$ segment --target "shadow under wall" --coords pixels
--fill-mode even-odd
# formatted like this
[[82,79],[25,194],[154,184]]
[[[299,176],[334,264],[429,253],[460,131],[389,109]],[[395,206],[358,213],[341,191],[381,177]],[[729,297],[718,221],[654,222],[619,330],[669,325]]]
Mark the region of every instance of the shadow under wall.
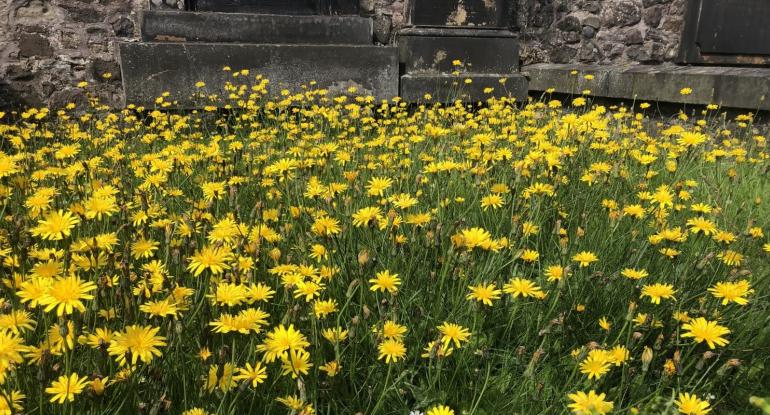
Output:
[[19,110],[28,107],[30,104],[20,93],[15,90],[6,82],[0,80],[0,110],[6,111],[15,110]]

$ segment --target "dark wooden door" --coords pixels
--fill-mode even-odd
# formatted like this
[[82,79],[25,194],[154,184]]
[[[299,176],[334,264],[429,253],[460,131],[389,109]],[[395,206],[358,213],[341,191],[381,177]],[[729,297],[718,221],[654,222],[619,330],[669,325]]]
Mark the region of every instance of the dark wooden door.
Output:
[[746,64],[758,64],[765,65],[770,63],[770,0],[688,0],[680,57],[681,63]]
[[358,0],[191,0],[192,9],[199,11],[231,12],[275,14],[288,14],[307,15],[328,14],[337,15],[358,14]]

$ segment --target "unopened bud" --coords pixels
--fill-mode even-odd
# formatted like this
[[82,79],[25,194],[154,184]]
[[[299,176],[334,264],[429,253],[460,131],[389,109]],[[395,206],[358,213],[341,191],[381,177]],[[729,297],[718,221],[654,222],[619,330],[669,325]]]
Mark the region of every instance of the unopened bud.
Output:
[[643,372],[647,371],[651,362],[653,358],[653,351],[650,347],[646,346],[645,345],[641,358],[643,365]]
[[363,249],[365,250],[360,251],[358,255],[358,262],[360,266],[366,266],[368,263],[370,259],[368,250]]

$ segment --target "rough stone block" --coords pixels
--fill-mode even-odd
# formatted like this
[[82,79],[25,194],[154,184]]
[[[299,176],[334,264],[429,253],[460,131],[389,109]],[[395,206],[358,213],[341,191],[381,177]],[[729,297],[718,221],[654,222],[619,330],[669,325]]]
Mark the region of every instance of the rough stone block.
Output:
[[243,13],[204,13],[179,11],[147,11],[142,16],[142,39],[146,41],[228,42],[247,43],[297,43],[320,44],[372,44],[372,20],[356,16],[310,16],[266,15]]
[[196,107],[202,104],[190,98],[197,91],[194,85],[199,81],[205,82],[204,93],[222,93],[226,81],[237,81],[230,72],[223,71],[223,67],[228,66],[234,71],[245,69],[250,71],[249,78],[254,84],[254,77],[259,74],[270,80],[269,89],[271,94],[277,94],[283,89],[297,91],[311,81],[316,81],[316,88],[328,88],[330,93],[343,92],[350,86],[355,86],[360,94],[370,94],[379,99],[390,99],[398,94],[398,68],[397,51],[395,47],[348,45],[275,45],[200,43],[120,43],[119,48],[123,83],[127,102],[151,106],[156,98],[166,91],[172,93],[168,100],[178,100],[178,107]]
[[19,38],[19,54],[23,57],[33,57],[31,56],[49,57],[53,55],[53,50],[48,39],[40,34],[22,33]]
[[[410,102],[423,102],[425,94],[430,94],[433,102],[452,102],[459,99],[465,102],[473,102],[484,101],[491,97],[513,97],[520,102],[526,101],[528,90],[526,78],[519,74],[462,74],[457,76],[445,74],[406,74],[401,77],[400,93],[403,99]],[[484,92],[488,88],[493,88],[492,92]],[[466,83],[467,79],[471,79],[471,83]],[[501,79],[505,79],[505,83],[500,83]]]
[[[519,47],[518,40],[514,34],[505,30],[458,29],[436,28],[409,28],[399,32],[398,38],[399,56],[406,72],[419,72],[450,73],[457,70],[484,73],[510,73],[517,72],[519,67]],[[453,60],[461,60],[462,66],[453,66]]]
[[[530,79],[529,89],[533,91],[544,91],[552,87],[557,93],[578,94],[587,89],[595,96],[643,101],[656,101],[698,105],[717,104],[727,107],[755,110],[770,110],[770,69],[766,68],[659,66],[655,65],[580,65],[558,64],[536,64],[523,67],[523,71]],[[691,94],[680,94],[683,88],[692,88]],[[587,80],[583,77],[587,74],[593,75],[593,79]]]

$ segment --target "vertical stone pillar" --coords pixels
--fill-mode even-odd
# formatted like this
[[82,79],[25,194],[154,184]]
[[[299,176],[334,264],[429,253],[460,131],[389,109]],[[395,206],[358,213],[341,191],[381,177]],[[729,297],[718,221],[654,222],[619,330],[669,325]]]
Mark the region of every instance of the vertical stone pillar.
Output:
[[519,72],[519,44],[517,35],[508,29],[514,22],[512,5],[516,0],[411,0],[408,20],[411,26],[398,32],[398,42],[400,62],[404,70],[401,80],[401,96],[410,101],[433,99],[447,102],[459,99],[470,102],[483,101],[490,97],[512,97],[523,101],[527,95],[527,81]]

